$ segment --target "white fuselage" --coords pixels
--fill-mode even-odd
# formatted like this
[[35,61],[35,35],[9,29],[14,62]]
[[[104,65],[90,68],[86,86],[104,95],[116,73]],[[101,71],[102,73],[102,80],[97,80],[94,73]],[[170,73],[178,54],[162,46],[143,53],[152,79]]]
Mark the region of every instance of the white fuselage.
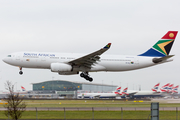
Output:
[[[9,64],[14,66],[18,66],[24,68],[32,68],[47,69],[51,69],[51,64],[54,63],[63,63],[68,64],[68,62],[81,57],[85,55],[84,54],[62,53],[56,53],[28,52],[16,52],[18,53],[13,53],[4,58],[3,61]],[[155,65],[157,65],[157,63],[153,63],[152,59],[155,57],[134,56],[116,55],[101,55],[101,57],[99,61],[93,65],[91,69],[87,70],[90,72],[103,71],[125,71],[138,69],[147,67]],[[75,71],[82,71],[86,68],[81,68],[80,66],[73,69]],[[169,61],[165,61],[163,62],[167,62]]]
[[[154,91],[137,91],[131,90],[127,90],[127,94],[130,94],[128,95],[136,97],[140,97],[143,96],[141,97],[146,96],[158,96],[163,95],[159,93]],[[132,93],[134,94],[131,94]]]
[[78,98],[115,98],[116,96],[116,94],[114,93],[83,93],[79,95],[78,94]]
[[[151,91],[136,91],[138,93],[134,94],[135,96],[138,95],[152,95],[157,94],[157,92]],[[127,93],[136,92],[134,91],[132,91],[128,90]]]

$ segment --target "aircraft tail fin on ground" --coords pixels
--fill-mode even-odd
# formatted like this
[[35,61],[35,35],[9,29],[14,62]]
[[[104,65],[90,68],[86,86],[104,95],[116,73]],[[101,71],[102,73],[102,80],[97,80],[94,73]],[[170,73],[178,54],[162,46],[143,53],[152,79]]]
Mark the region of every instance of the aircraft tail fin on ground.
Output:
[[119,92],[120,94],[121,87],[118,87],[116,90],[116,92]]
[[128,87],[126,88],[122,91],[122,95],[128,95],[127,91],[128,89]]
[[160,84],[161,83],[156,84],[152,89],[152,91],[157,92],[158,88]]
[[140,56],[155,57],[161,57],[168,56],[169,54],[175,39],[178,32],[179,31],[168,31],[154,46],[144,53],[139,55]]
[[170,84],[168,88],[168,91],[166,92],[171,93],[172,91],[172,87],[173,89],[174,84]]
[[160,90],[162,92],[167,92],[168,90],[168,86],[169,88],[170,83],[167,83],[167,84],[161,87]]
[[21,87],[22,91],[26,91],[26,90],[22,85]]
[[121,88],[122,87],[118,87],[114,93],[116,94],[120,94]]
[[178,89],[179,85],[178,85],[172,88],[172,94],[177,93],[178,93]]

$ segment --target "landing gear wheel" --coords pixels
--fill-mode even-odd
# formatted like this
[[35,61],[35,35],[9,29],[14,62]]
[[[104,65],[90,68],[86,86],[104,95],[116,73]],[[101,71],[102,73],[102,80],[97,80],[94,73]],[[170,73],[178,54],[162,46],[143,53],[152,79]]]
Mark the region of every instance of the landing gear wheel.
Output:
[[79,75],[82,77],[86,76],[82,73]]
[[23,74],[22,69],[22,67],[19,67],[20,71],[19,74],[22,75]]
[[89,77],[89,81],[92,82],[93,80],[93,78]]
[[18,73],[21,75],[24,73],[21,71]]
[[85,73],[83,72],[79,75],[82,77],[91,82],[93,81],[93,78],[89,77],[88,73]]

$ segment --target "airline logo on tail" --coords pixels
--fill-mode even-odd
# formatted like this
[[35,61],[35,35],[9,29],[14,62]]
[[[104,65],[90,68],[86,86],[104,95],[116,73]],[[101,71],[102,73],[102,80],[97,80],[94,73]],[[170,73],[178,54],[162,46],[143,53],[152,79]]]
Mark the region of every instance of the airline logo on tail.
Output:
[[127,91],[128,89],[128,87],[126,88],[122,91],[122,95],[128,95]]
[[179,85],[178,85],[172,88],[172,95],[174,93],[178,93],[178,91]]
[[138,56],[142,56],[157,57],[161,57],[168,56],[170,52],[170,51],[175,39],[178,32],[179,31],[168,31],[154,46],[144,53]]
[[160,88],[161,92],[167,92],[169,88],[170,83],[168,83]]
[[160,84],[161,83],[156,84],[152,89],[152,91],[157,92],[158,88]]
[[121,87],[118,87],[114,93],[117,94],[119,94],[121,90]]
[[116,90],[116,92],[120,92],[121,91],[121,87],[118,87]]
[[[129,95],[127,93],[127,89],[129,88],[125,88],[120,94],[120,91],[119,92],[115,92],[115,94],[117,94],[121,96],[125,95]],[[116,89],[117,90],[118,89],[119,90],[122,88],[120,87]]]
[[22,85],[21,87],[22,91],[26,91],[26,90]]
[[168,89],[167,93],[171,93],[172,91],[172,87],[173,89],[174,84],[170,84],[168,88]]

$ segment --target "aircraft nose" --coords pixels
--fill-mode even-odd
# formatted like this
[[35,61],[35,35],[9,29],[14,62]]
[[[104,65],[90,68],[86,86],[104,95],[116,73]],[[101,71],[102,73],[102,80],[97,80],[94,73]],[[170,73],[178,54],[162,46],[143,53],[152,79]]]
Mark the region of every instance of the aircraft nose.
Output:
[[3,58],[2,61],[7,62],[7,58]]

